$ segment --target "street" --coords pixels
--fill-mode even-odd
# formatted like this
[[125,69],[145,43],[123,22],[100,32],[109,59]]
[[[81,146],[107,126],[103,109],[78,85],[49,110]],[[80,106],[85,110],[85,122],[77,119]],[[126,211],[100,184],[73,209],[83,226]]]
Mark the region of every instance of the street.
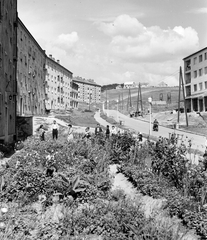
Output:
[[[195,134],[177,129],[171,129],[166,127],[160,126],[159,127],[159,131],[157,132],[151,131],[151,135],[157,137],[161,136],[164,137],[169,138],[169,135],[173,133],[178,134],[179,134],[179,139],[183,138],[182,139],[187,146],[189,140],[191,140],[192,144],[192,148],[204,152],[205,150],[205,137],[200,135]],[[104,111],[108,111],[108,116],[113,118],[116,120],[122,120],[124,123],[124,127],[132,129],[138,132],[138,131],[147,134],[149,134],[149,122],[144,121],[137,119],[131,118],[118,112],[118,114],[116,110],[106,110]],[[152,123],[151,126],[152,128]]]

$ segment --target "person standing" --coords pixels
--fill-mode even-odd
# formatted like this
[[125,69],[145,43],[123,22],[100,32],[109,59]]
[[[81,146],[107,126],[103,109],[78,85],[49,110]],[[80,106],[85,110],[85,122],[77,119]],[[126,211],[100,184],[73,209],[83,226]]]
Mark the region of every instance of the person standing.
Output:
[[111,132],[111,136],[113,136],[117,134],[117,132],[115,126],[112,126]]
[[73,132],[72,125],[70,124],[67,126],[69,127],[68,130],[68,134],[67,141],[69,142],[73,140]]
[[102,131],[102,128],[101,128],[99,123],[98,123],[96,128],[95,129],[95,134],[96,136],[101,135]]
[[53,140],[56,139],[58,139],[58,133],[59,127],[55,120],[53,121],[52,130],[52,134]]
[[39,128],[39,130],[38,130],[40,135],[39,136],[41,141],[45,141],[45,131],[42,124],[41,124]]
[[107,125],[106,128],[106,139],[109,139],[110,133],[109,125]]

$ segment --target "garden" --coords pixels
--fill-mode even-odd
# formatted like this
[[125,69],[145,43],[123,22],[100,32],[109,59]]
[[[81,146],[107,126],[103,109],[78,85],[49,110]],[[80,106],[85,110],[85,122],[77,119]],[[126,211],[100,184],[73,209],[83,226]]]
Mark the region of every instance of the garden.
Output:
[[48,138],[44,142],[34,136],[29,138],[23,143],[24,147],[15,153],[1,169],[0,222],[0,239],[19,240],[25,239],[42,240],[90,239],[111,240],[125,239],[140,240],[153,239],[158,240],[182,239],[173,233],[173,229],[157,223],[156,219],[152,216],[145,216],[141,202],[127,196],[123,190],[113,188],[114,175],[110,171],[110,166],[116,164],[118,171],[124,174],[127,178],[142,195],[165,199],[163,207],[170,217],[176,216],[181,219],[183,225],[190,229],[195,229],[197,235],[203,239],[207,239],[206,186],[207,174],[205,164],[197,166],[191,165],[185,157],[185,153],[189,148],[183,146],[179,147],[170,140],[166,143],[161,139],[155,144],[149,141],[141,144],[129,133],[121,134],[106,140],[103,136],[98,137],[94,136],[87,140],[82,138],[82,134],[76,134],[74,141],[68,143],[64,134],[55,142]]

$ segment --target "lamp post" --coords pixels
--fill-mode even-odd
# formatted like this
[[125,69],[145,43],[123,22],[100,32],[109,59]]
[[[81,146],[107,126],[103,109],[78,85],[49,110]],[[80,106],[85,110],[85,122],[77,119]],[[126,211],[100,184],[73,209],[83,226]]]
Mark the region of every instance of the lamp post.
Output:
[[109,110],[108,112],[109,108],[109,100],[107,100],[107,118],[109,115]]
[[117,98],[117,122],[119,122],[118,116],[119,110],[119,100]]
[[148,100],[150,108],[149,107],[150,112],[149,114],[150,114],[149,128],[149,136],[151,136],[151,122],[152,108],[152,97],[149,97]]

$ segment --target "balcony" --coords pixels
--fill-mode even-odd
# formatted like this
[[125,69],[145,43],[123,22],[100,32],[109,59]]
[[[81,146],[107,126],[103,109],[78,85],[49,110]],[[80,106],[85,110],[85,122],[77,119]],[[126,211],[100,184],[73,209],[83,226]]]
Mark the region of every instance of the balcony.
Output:
[[190,84],[191,82],[191,73],[189,72],[190,73],[186,73],[185,76],[185,84]]

